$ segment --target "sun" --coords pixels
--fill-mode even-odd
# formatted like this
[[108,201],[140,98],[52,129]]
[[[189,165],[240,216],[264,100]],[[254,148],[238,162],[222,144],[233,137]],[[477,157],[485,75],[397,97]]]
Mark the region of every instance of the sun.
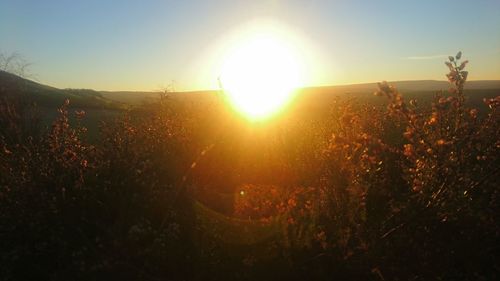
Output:
[[243,40],[227,54],[222,67],[220,79],[223,88],[233,106],[251,120],[261,120],[267,118],[280,111],[292,98],[296,88],[302,85],[302,70],[300,56],[293,46],[275,34],[260,33]]

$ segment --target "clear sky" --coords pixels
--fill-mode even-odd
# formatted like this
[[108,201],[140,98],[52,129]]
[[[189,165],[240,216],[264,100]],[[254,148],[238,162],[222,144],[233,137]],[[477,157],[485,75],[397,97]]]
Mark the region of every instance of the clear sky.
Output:
[[202,1],[106,0],[65,1],[61,0],[0,0],[0,53],[18,52],[33,64],[31,71],[39,82],[57,87],[92,88],[99,90],[156,90],[173,82],[177,90],[212,89],[217,87],[217,74],[213,67],[223,55],[222,51],[230,38],[249,22],[272,21],[293,34],[309,58],[310,68],[314,73],[307,82],[308,85],[347,84],[387,80],[410,80],[429,79],[444,80],[446,69],[443,64],[446,56],[461,50],[470,61],[470,79],[500,79],[500,0],[419,0],[385,0],[375,1],[345,0],[315,1],[255,0],[251,1],[223,0]]

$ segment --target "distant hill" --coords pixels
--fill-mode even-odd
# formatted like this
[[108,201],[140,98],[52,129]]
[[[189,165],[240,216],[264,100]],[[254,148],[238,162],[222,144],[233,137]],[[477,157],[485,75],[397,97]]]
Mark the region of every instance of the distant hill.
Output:
[[[312,87],[299,88],[298,92],[302,94],[322,94],[370,94],[377,90],[377,83],[364,83],[360,84],[340,85]],[[426,80],[417,80],[413,81],[389,81],[389,83],[397,88],[403,93],[436,92],[441,90],[445,91],[450,88],[450,83],[446,81]],[[139,104],[159,98],[159,93],[150,91],[101,91],[100,93],[106,98],[112,100],[130,104]],[[466,90],[500,90],[500,80],[480,80],[476,81],[468,81],[466,84]],[[214,90],[207,90],[205,91],[193,91],[173,92],[169,95],[179,97],[180,96],[188,98],[194,96],[199,96],[199,94],[207,94],[218,92]]]
[[[153,102],[160,97],[160,93],[151,91],[98,91],[87,89],[60,89],[45,85],[8,73],[4,71],[0,71],[0,96],[8,93],[13,94],[20,95],[36,102],[40,105],[49,107],[60,106],[66,98],[70,99],[72,105],[76,107],[110,109],[123,109],[129,106],[140,105],[144,103]],[[377,90],[377,83],[365,83],[361,84],[341,85],[328,86],[308,87],[297,90],[301,95],[318,97],[318,94],[324,98],[330,95],[347,94],[353,94],[354,97],[360,94],[370,94]],[[446,81],[426,80],[416,80],[414,81],[389,81],[390,84],[396,87],[404,94],[409,94],[414,96],[420,93],[428,95],[441,90],[447,91],[450,87],[450,83]],[[500,80],[479,80],[466,82],[466,89],[476,92],[480,90],[486,90],[490,92],[497,89],[500,94]],[[202,99],[203,94],[213,94],[218,91],[208,90],[206,91],[195,91],[175,92],[169,93],[170,97],[175,97],[176,100],[190,100],[191,98]]]
[[146,91],[100,91],[99,93],[104,97],[108,99],[113,101],[125,103],[133,105],[139,105],[152,100],[156,99],[160,97],[160,92]]
[[89,109],[122,109],[126,107],[123,103],[121,103],[107,99],[100,93],[96,91],[88,89],[60,89],[38,83],[1,70],[0,71],[0,97],[5,96],[9,96],[24,101],[35,102],[38,106],[47,107],[58,107],[62,105],[65,99],[70,99],[71,106]]
[[[325,112],[330,105],[333,97],[347,97],[356,99],[360,103],[368,102],[368,103],[381,105],[386,103],[387,99],[372,95],[378,88],[377,83],[365,83],[360,84],[332,86],[312,87],[304,88],[299,90],[295,106],[303,108],[308,111],[319,112]],[[416,81],[388,81],[389,84],[394,86],[398,89],[405,99],[415,99],[419,101],[419,104],[430,104],[437,93],[443,90],[446,95],[451,85],[448,81],[423,80],[418,80]],[[470,107],[481,109],[486,109],[482,98],[491,98],[500,95],[500,80],[483,80],[481,81],[467,81],[465,88],[466,101]]]
[[[423,92],[447,90],[451,87],[450,83],[446,81],[426,80],[416,80],[414,81],[388,81],[389,84],[394,86],[402,92]],[[331,93],[370,93],[377,90],[377,83],[365,83],[361,84],[340,85],[332,86],[308,87],[301,90],[302,92]],[[476,81],[467,81],[465,88],[469,90],[483,90],[500,89],[500,80],[478,80]]]

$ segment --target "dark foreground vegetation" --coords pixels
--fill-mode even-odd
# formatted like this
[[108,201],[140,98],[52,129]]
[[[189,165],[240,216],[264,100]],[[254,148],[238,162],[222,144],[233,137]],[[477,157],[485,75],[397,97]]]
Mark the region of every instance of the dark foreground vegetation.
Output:
[[166,96],[155,103],[112,116],[100,124],[98,138],[89,138],[84,122],[86,111],[70,110],[71,101],[64,101],[52,126],[45,128],[35,105],[18,99],[12,89],[3,88],[0,103],[0,280],[423,280],[496,280],[500,279],[499,238],[500,96],[484,98],[483,105],[470,102],[471,97],[464,88],[467,75],[459,54],[448,61],[450,92],[435,94],[432,100],[420,100],[416,94],[411,100],[387,83],[379,83],[377,103],[367,99],[336,98],[328,102],[330,110],[320,112],[292,107],[285,113],[267,122],[250,124],[232,112],[221,97],[202,101],[179,102]]

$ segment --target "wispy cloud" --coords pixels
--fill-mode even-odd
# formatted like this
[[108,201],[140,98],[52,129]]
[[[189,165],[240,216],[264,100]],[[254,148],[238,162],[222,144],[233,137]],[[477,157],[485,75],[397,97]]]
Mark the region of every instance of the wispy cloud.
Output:
[[439,59],[446,58],[449,56],[447,55],[431,55],[427,56],[412,56],[406,57],[403,59],[412,60],[428,60]]

